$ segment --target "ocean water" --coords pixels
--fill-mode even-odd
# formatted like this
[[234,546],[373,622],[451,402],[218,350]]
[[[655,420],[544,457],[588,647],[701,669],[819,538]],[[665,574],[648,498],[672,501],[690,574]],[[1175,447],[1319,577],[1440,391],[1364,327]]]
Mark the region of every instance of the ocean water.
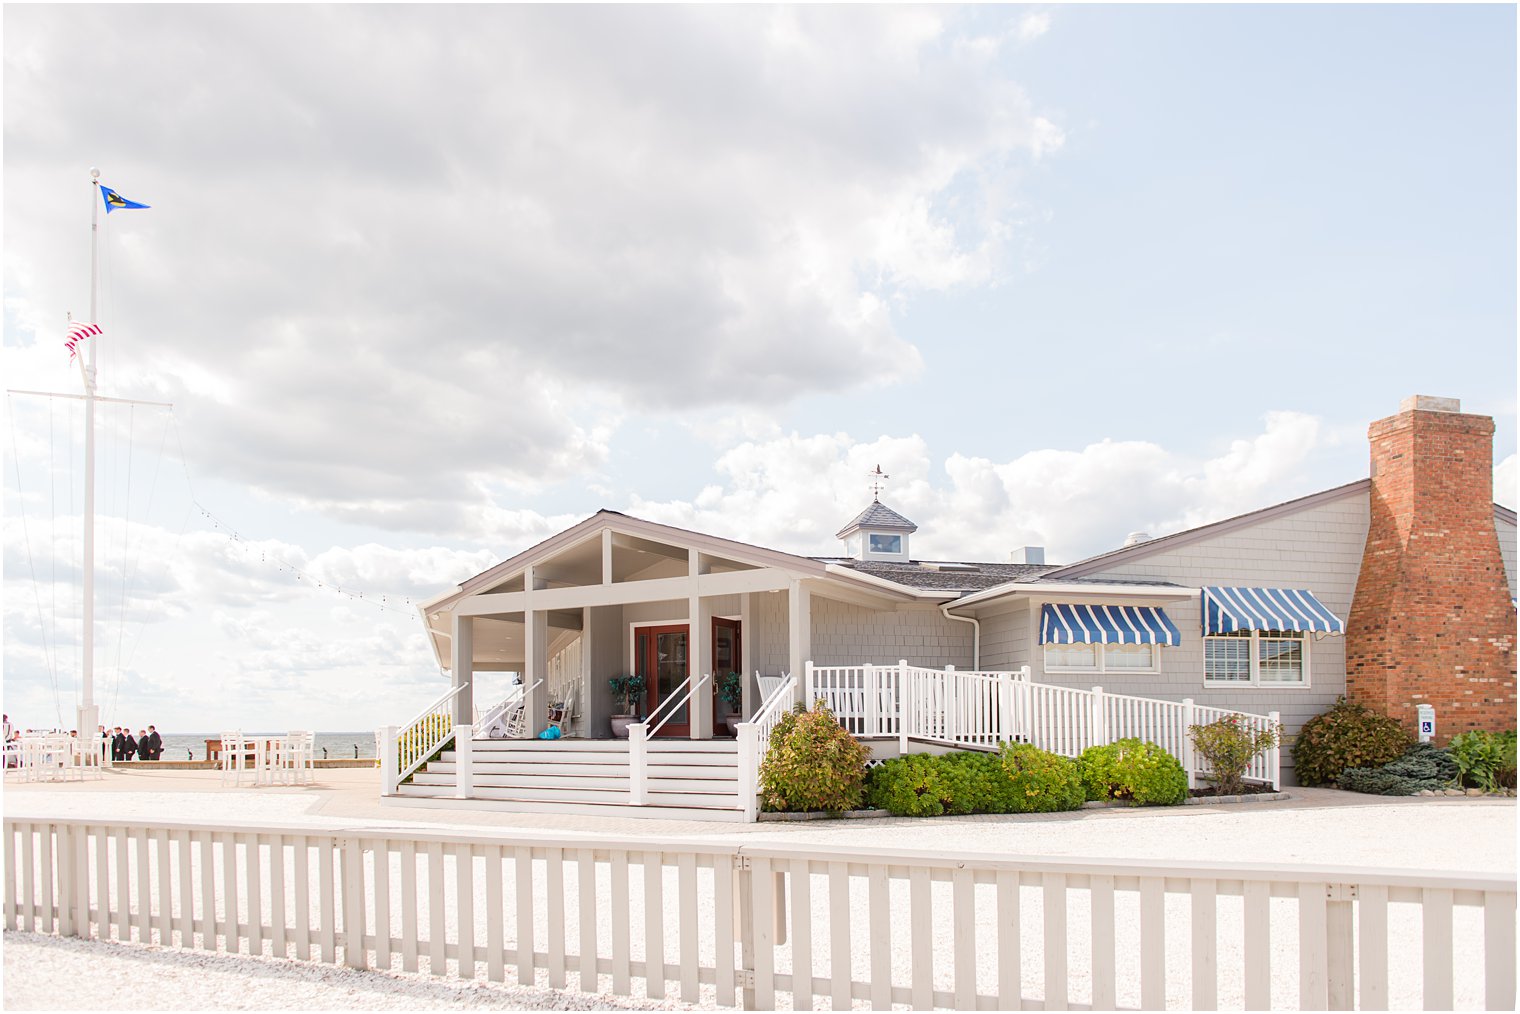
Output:
[[[314,742],[316,759],[349,759],[358,758],[375,758],[374,732],[361,732],[316,732]],[[164,747],[162,760],[206,760],[206,739],[219,739],[220,732],[192,733],[161,733]],[[283,731],[267,732],[244,730],[247,736],[272,735],[284,735]]]

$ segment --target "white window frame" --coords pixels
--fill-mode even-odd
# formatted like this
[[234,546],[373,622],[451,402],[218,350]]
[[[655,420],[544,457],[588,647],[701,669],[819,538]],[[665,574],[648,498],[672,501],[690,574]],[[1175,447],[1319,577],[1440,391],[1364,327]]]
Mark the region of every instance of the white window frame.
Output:
[[[1246,688],[1272,690],[1296,690],[1311,688],[1312,656],[1312,644],[1316,638],[1308,632],[1280,631],[1261,631],[1251,630],[1249,640],[1249,681],[1209,679],[1207,667],[1207,642],[1214,639],[1235,641],[1243,639],[1235,636],[1205,635],[1204,677],[1203,686],[1211,689],[1234,688]],[[1264,634],[1271,640],[1289,639],[1282,635],[1296,635],[1302,647],[1302,660],[1303,680],[1296,682],[1274,681],[1263,681],[1260,676],[1260,642]]]
[[[909,534],[905,532],[873,531],[866,529],[861,532],[861,540],[858,558],[867,561],[896,562],[906,562],[910,560],[909,551]],[[871,540],[873,536],[899,537],[899,550],[895,552],[882,552],[871,549]]]
[[1071,675],[1094,674],[1122,674],[1154,675],[1162,672],[1162,661],[1163,647],[1160,643],[1152,644],[1153,663],[1151,667],[1122,667],[1108,668],[1106,664],[1106,645],[1094,642],[1090,646],[1096,649],[1097,666],[1092,668],[1050,666],[1046,661],[1049,647],[1066,647],[1066,644],[1048,643],[1042,645],[1042,671],[1051,674]]

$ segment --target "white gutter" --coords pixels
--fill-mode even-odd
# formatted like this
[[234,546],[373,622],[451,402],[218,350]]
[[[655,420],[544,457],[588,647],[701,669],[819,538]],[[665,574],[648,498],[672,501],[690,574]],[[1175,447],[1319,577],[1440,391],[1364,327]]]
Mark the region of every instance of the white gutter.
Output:
[[979,646],[980,636],[980,623],[978,619],[971,617],[954,616],[949,611],[950,605],[955,603],[944,603],[939,609],[946,619],[973,624],[973,659],[972,672],[980,672]]
[[957,600],[951,604],[957,607],[982,604],[1008,595],[1025,594],[1048,597],[1052,594],[1094,596],[1122,596],[1179,600],[1201,597],[1201,589],[1172,586],[1158,586],[1119,584],[1101,584],[1081,582],[1010,582],[989,588]]

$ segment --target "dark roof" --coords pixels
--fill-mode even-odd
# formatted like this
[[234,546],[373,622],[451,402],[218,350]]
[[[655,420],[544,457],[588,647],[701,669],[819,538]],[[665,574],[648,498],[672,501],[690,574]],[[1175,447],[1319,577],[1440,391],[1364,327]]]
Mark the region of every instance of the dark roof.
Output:
[[917,531],[917,526],[906,518],[884,505],[878,500],[871,504],[836,534],[836,538],[845,538],[856,530],[864,528],[903,531],[910,534]]
[[850,558],[818,558],[819,562],[850,568],[864,574],[911,588],[951,592],[973,592],[1013,581],[1036,579],[1045,572],[1056,569],[1053,565],[932,561],[912,561],[905,563],[857,560]]

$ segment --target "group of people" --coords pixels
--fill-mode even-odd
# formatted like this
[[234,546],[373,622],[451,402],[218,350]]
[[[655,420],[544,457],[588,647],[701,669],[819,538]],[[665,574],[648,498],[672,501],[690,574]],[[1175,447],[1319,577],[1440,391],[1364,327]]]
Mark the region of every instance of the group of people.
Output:
[[[163,752],[162,738],[153,725],[149,725],[146,730],[140,730],[136,738],[132,735],[129,727],[116,727],[109,733],[110,749],[113,762],[119,761],[140,760],[147,761],[160,759]],[[102,740],[109,737],[103,725],[100,729]]]

